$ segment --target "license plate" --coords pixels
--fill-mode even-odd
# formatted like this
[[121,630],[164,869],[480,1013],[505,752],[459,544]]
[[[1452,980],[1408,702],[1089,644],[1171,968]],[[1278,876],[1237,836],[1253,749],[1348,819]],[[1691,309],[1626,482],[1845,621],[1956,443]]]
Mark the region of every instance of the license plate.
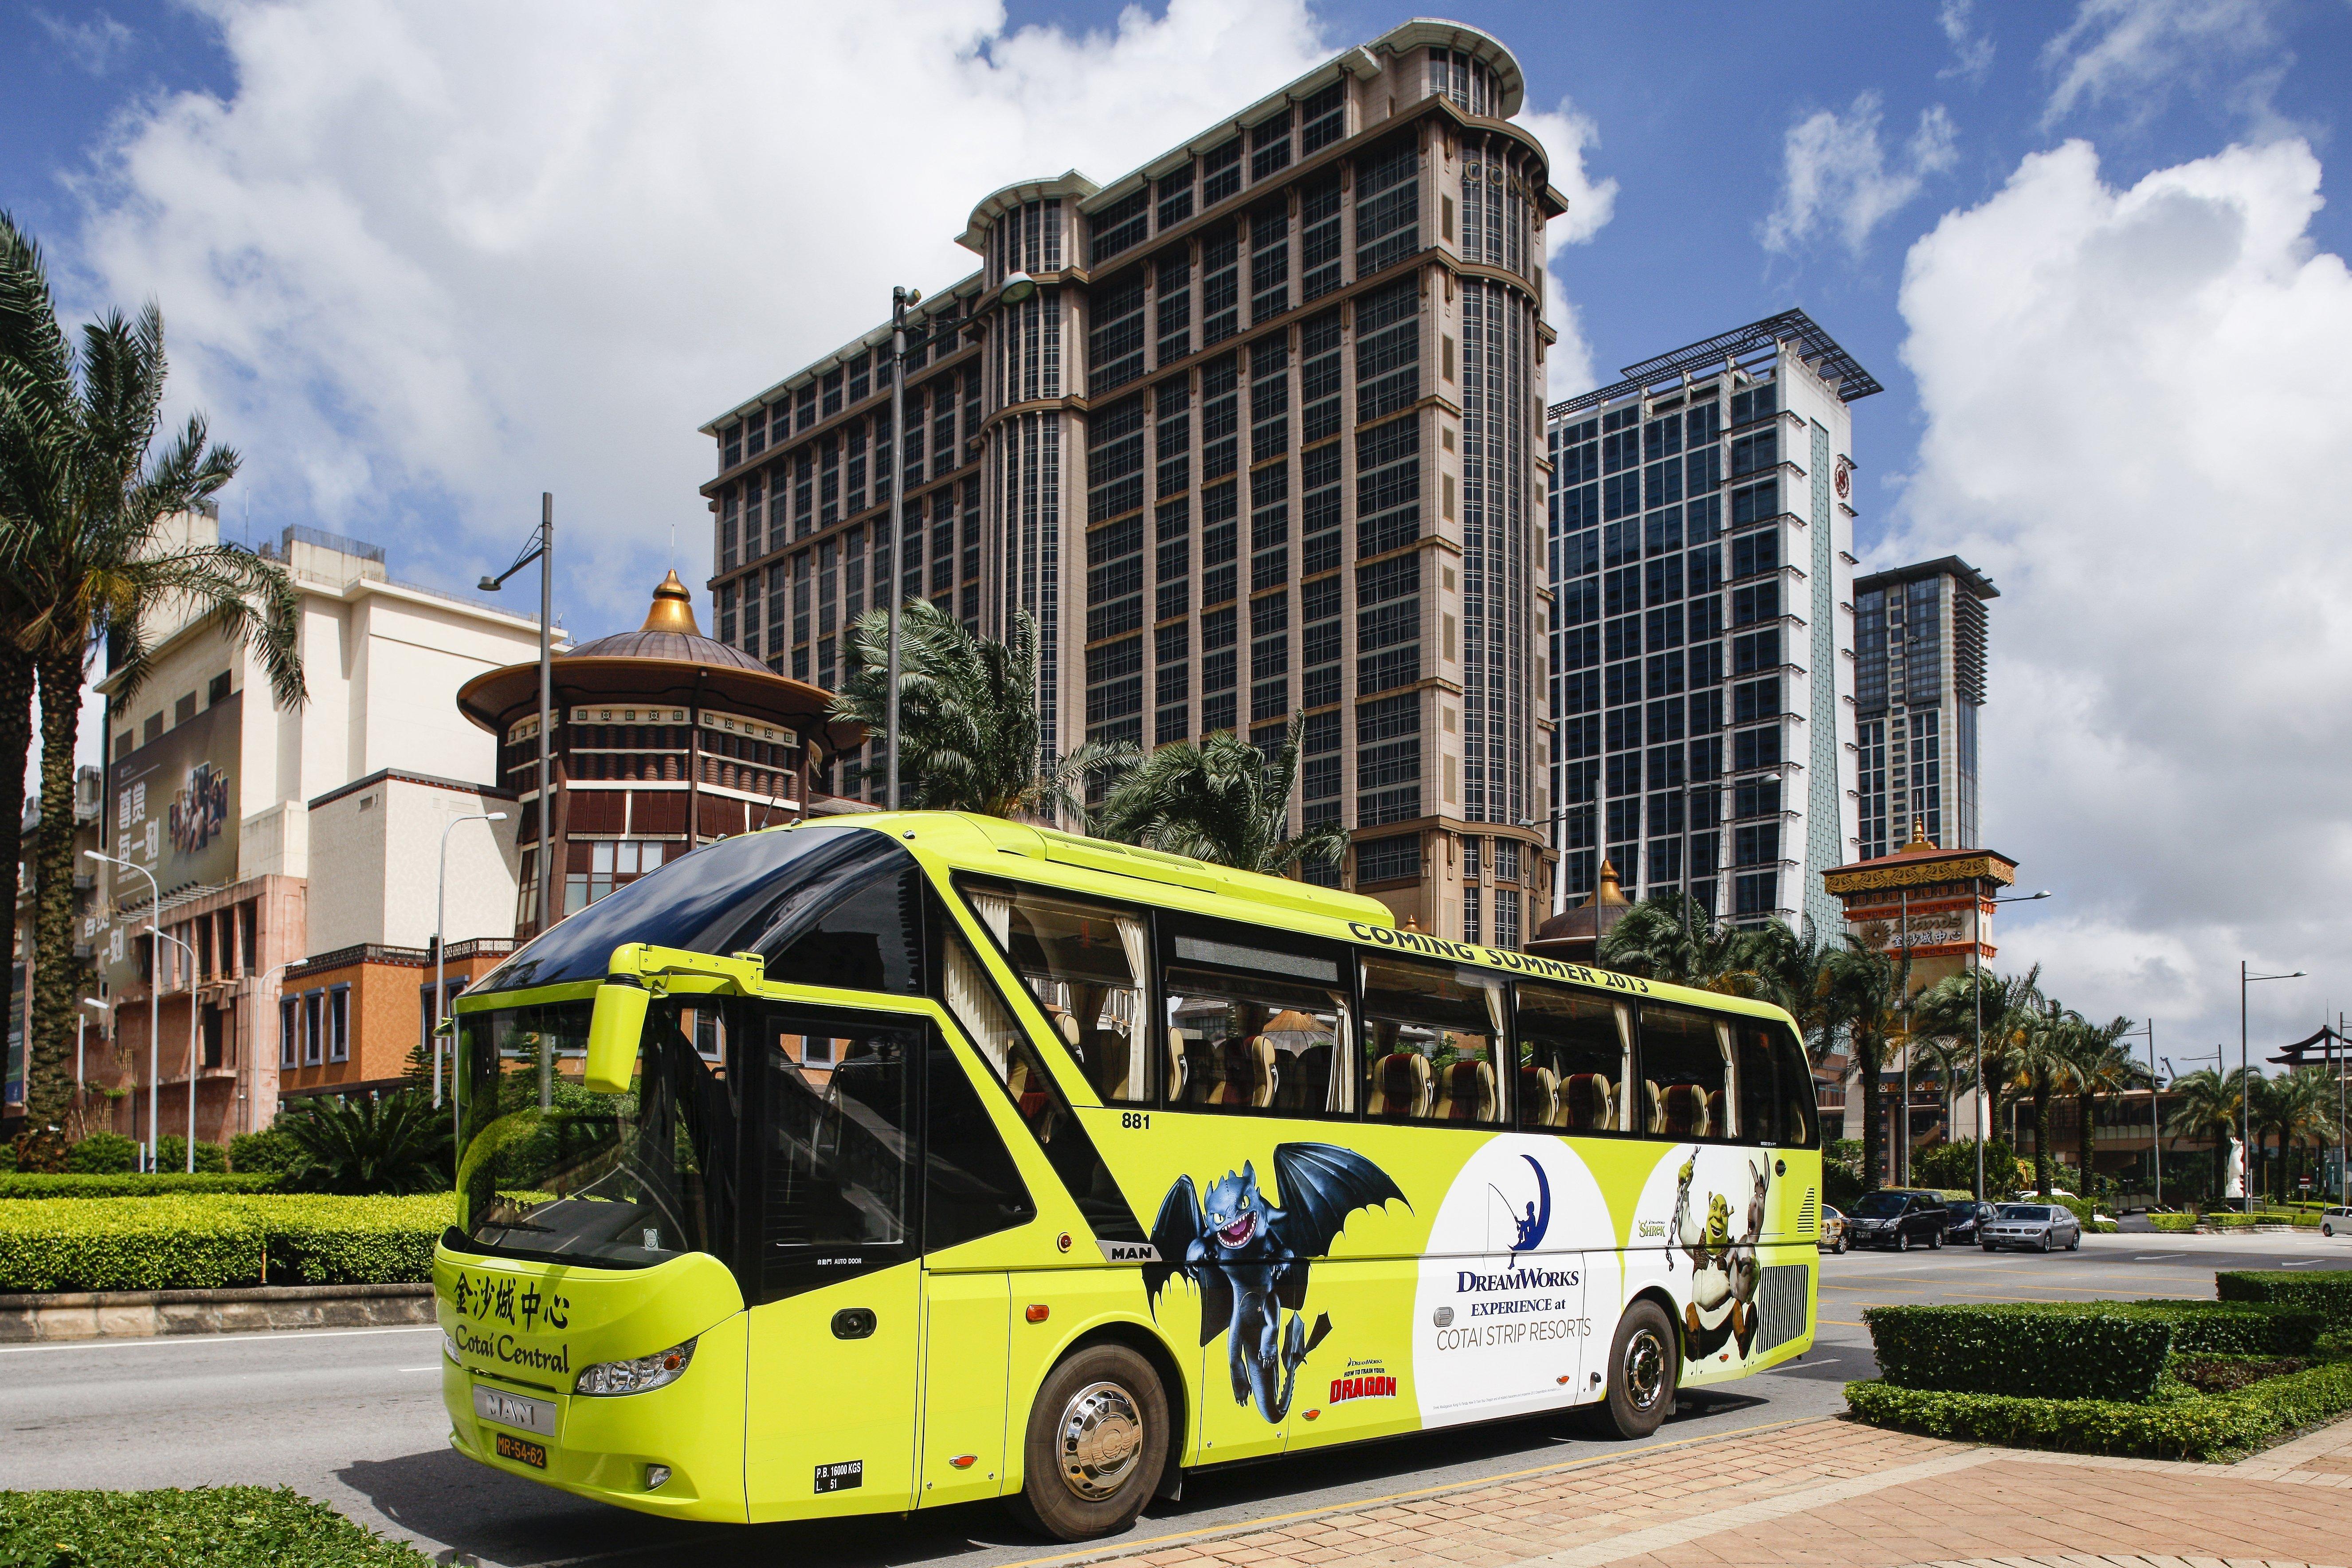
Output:
[[544,1470],[548,1466],[547,1450],[545,1445],[504,1433],[498,1433],[495,1438],[495,1451],[499,1458],[518,1462]]
[[552,1402],[516,1394],[478,1384],[472,1390],[473,1404],[478,1418],[551,1437],[555,1436],[556,1407]]

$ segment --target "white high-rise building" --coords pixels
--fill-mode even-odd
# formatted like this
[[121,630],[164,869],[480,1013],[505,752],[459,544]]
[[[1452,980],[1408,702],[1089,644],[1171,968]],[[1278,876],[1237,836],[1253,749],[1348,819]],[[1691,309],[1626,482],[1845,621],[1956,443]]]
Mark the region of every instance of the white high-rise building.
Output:
[[1806,314],[1794,310],[1624,369],[1626,379],[1549,409],[1551,774],[1563,905],[1588,896],[1605,854],[1631,897],[1683,889],[1718,917],[1744,924],[1776,917],[1827,935],[1843,930],[1838,902],[1824,893],[1821,873],[1851,859],[1857,831],[1850,402],[1882,387]]

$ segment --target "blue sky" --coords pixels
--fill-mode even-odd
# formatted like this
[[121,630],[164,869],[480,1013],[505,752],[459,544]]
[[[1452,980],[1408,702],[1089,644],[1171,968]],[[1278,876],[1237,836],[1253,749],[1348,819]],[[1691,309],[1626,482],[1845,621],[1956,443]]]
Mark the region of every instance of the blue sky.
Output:
[[[2326,198],[2352,63],[2352,6],[2342,0],[2097,0],[1915,4],[1454,5],[1518,54],[1559,184],[1580,196],[1551,258],[1565,332],[1558,366],[1616,367],[1796,304],[1814,314],[1888,389],[1855,407],[1861,552],[1875,560],[1961,552],[2000,582],[1987,741],[1987,837],[2061,896],[2021,920],[2006,960],[2038,961],[2084,1011],[2178,1019],[2186,1038],[2233,1033],[2235,960],[2314,969],[2316,983],[2258,990],[2282,1027],[2318,1014],[2326,963],[2352,951],[2352,921],[2331,913],[2352,870],[2352,826],[2333,805],[2352,753],[2352,546],[2339,522],[2352,479],[2352,300],[2345,205]],[[1165,0],[1149,6],[958,0],[688,7],[208,4],[16,6],[0,14],[0,202],[44,238],[73,310],[160,298],[174,344],[174,408],[203,406],[248,461],[224,510],[230,532],[303,521],[385,543],[394,574],[459,588],[506,562],[551,488],[567,546],[558,607],[582,637],[633,624],[672,551],[689,581],[709,565],[701,422],[880,319],[891,280],[933,289],[969,269],[951,240],[972,201],[1010,180],[1075,165],[1107,179],[1410,12],[1344,2]]]

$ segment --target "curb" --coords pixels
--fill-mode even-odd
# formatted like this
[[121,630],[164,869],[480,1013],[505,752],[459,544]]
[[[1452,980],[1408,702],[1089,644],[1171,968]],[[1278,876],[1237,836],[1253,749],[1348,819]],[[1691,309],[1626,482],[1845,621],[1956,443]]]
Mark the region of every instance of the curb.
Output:
[[231,1289],[0,1295],[0,1345],[211,1333],[433,1323],[436,1317],[430,1283],[257,1287]]

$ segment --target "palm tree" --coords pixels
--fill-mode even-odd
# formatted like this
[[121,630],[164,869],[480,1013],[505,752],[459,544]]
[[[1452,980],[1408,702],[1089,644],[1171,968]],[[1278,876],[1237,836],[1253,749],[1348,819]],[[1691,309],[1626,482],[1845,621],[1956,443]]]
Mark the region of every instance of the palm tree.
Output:
[[293,1185],[307,1190],[345,1194],[404,1194],[446,1190],[450,1184],[452,1131],[446,1116],[433,1110],[428,1097],[408,1089],[374,1099],[340,1103],[327,1097],[313,1098],[303,1110],[285,1117],[278,1124],[296,1152],[289,1175]]
[[1223,731],[1198,743],[1181,742],[1160,747],[1137,764],[1104,802],[1094,823],[1098,836],[1245,870],[1281,877],[1297,863],[1338,864],[1351,842],[1346,827],[1337,820],[1319,822],[1293,838],[1286,829],[1298,772],[1304,714],[1293,715],[1279,750],[1271,760],[1252,742]]
[[2173,1137],[2210,1138],[2214,1151],[2215,1176],[2213,1194],[2217,1201],[2226,1193],[2230,1143],[2238,1137],[2247,1080],[2252,1075],[2245,1069],[2234,1069],[2225,1077],[2215,1069],[2206,1068],[2175,1078],[2168,1089],[2176,1097],[2166,1124],[2166,1131]]
[[2132,1019],[2118,1016],[2104,1025],[2094,1025],[2078,1018],[2072,1020],[2060,1043],[2068,1057],[2078,1101],[2078,1158],[2084,1191],[2079,1195],[2088,1198],[2094,1170],[2095,1111],[2099,1095],[2144,1087],[2150,1082],[2148,1071],[2119,1042],[2137,1026]]
[[1831,1052],[1833,1030],[1829,1002],[1828,965],[1836,950],[1821,942],[1809,922],[1802,936],[1777,920],[1739,933],[1735,964],[1717,979],[1715,989],[1778,1005],[1794,1017],[1814,1066]]
[[1862,1175],[1865,1191],[1879,1186],[1884,1151],[1879,1117],[1880,1080],[1888,1047],[1902,1023],[1900,978],[1896,964],[1885,955],[1848,936],[1846,949],[1828,954],[1822,972],[1825,1031],[1841,1031],[1854,1062],[1862,1097],[1864,1152]]
[[[1996,1130],[2002,1126],[2021,1079],[2011,1063],[2018,1039],[2042,1010],[2038,964],[2022,975],[2000,976],[1980,971],[1948,976],[1914,1000],[1914,1030],[1954,1041],[1956,1062],[1965,1059],[1969,1065],[1955,1069],[1956,1081],[1983,1092],[1988,1107],[1987,1127]],[[1980,1018],[1985,1083],[1978,1085],[1974,1061]]]
[[1752,933],[1716,925],[1711,916],[1677,891],[1664,891],[1635,902],[1602,937],[1598,956],[1600,968],[1676,984],[1710,988],[1746,967],[1743,962]]
[[[284,569],[234,545],[192,543],[171,525],[214,494],[236,472],[237,454],[210,442],[198,415],[152,460],[167,369],[161,313],[151,302],[132,322],[115,312],[84,327],[79,352],[60,326],[38,248],[4,215],[0,215],[0,641],[30,660],[38,683],[41,731],[41,812],[34,860],[37,904],[32,1049],[27,1072],[27,1121],[36,1137],[61,1116],[71,1093],[68,1065],[82,975],[72,953],[72,781],[82,689],[91,651],[105,645],[124,698],[136,692],[151,670],[155,623],[201,617],[259,660],[281,705],[299,704],[307,696],[297,639],[298,598]],[[0,772],[22,777],[24,755],[0,753]]]
[[[981,637],[929,602],[909,599],[901,610],[900,743],[907,797],[921,808],[965,811],[1007,818],[1021,816],[1084,821],[1083,794],[1089,776],[1132,765],[1133,746],[1088,742],[1058,758],[1044,748],[1037,695],[1039,643],[1033,620],[1016,610],[1007,641]],[[862,616],[849,629],[849,671],[830,709],[834,718],[863,723],[877,736],[884,732],[887,716],[888,614],[878,607]]]
[[2249,1085],[2254,1095],[2250,1117],[2258,1137],[2277,1136],[2279,1156],[2273,1196],[2284,1203],[2288,1195],[2287,1157],[2289,1147],[2332,1141],[2335,1131],[2335,1085],[2325,1068],[2307,1068],[2273,1078],[2256,1079]]
[[2011,1049],[2012,1068],[2032,1106],[2036,1135],[2035,1173],[2037,1195],[2046,1198],[2053,1194],[2054,1153],[2052,1144],[2052,1110],[2055,1098],[2074,1085],[2075,1064],[2070,1047],[2074,1028],[2083,1021],[2053,998],[2020,1029]]

